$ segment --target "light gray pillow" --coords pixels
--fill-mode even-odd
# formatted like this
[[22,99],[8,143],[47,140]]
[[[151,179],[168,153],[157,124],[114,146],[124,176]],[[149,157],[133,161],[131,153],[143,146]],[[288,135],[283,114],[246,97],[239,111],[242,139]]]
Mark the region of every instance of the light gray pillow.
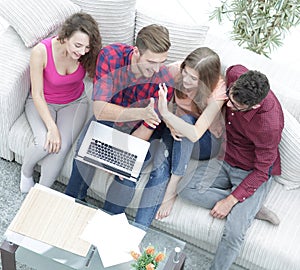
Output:
[[96,20],[99,25],[100,33],[101,33],[103,46],[113,43],[124,43],[129,45],[133,44],[134,35],[135,19],[135,14],[136,0],[94,0],[72,0],[72,2],[80,6],[84,12],[88,13]]
[[64,22],[66,18],[81,10],[81,8],[68,0],[28,0],[5,0],[0,2],[0,15],[12,26],[22,39],[26,47],[31,47],[35,45],[59,27]]
[[294,118],[292,114],[285,109],[283,109],[284,115],[284,127],[281,141],[279,147],[280,154],[281,158],[281,162],[282,174],[279,176],[275,177],[276,181],[284,185],[285,188],[289,190],[291,189],[295,189],[300,187],[300,123]]
[[135,37],[140,29],[148,25],[153,24],[157,24],[165,26],[169,31],[171,43],[171,47],[168,54],[168,59],[167,63],[178,61],[183,61],[187,55],[195,49],[203,45],[206,37],[207,32],[209,27],[205,25],[189,25],[179,24],[174,22],[169,19],[163,19],[161,16],[158,20],[157,17],[151,17],[138,10],[136,17],[136,22]]

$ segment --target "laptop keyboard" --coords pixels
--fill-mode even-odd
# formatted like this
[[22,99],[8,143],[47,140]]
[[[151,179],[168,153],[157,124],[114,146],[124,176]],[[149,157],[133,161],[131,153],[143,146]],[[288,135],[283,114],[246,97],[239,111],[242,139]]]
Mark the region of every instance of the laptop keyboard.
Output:
[[102,142],[98,140],[93,140],[90,144],[87,152],[88,154],[95,157],[125,169],[131,172],[133,168],[137,158],[137,156]]

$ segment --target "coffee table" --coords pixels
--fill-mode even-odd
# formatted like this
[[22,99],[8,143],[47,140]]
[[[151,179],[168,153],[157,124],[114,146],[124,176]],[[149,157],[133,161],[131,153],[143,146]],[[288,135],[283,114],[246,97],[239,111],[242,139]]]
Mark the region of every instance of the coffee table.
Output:
[[[101,261],[99,254],[96,248],[92,246],[86,257],[79,256],[56,247],[52,247],[42,254],[38,254],[38,253],[5,240],[2,244],[1,248],[2,270],[16,270],[16,261],[17,261],[35,269],[40,270],[56,269],[57,270],[69,270],[73,269],[82,270],[99,270],[103,269],[108,270],[131,270],[131,264],[135,261],[132,261],[104,268]],[[158,270],[166,269],[164,270],[179,270],[184,268],[185,255],[183,252],[177,253],[173,250],[177,247],[183,250],[186,242],[184,242],[156,229],[148,229],[146,234],[141,243],[141,247],[144,248],[151,244],[159,251],[165,251],[166,257],[164,261],[160,262]]]
[[[30,191],[23,202],[18,212],[5,233],[6,238],[1,247],[2,270],[16,270],[16,260],[38,270],[68,270],[72,269],[83,270],[99,270],[103,269],[112,270],[129,270],[133,261],[104,268],[101,259],[97,250],[94,246],[80,238],[84,229],[88,223],[100,210],[91,205],[77,201],[66,195],[43,186],[36,184]],[[159,269],[182,269],[185,258],[184,252],[174,253],[176,247],[182,250],[186,243],[163,232],[153,229],[148,229],[141,243],[140,248],[144,249],[150,244],[154,246],[156,250],[165,252],[167,258],[159,264]],[[112,263],[115,255],[116,263],[120,261],[121,253],[118,258],[118,254],[112,254]],[[102,220],[106,220],[106,222],[111,222],[110,218],[106,219],[101,216]],[[118,237],[110,231],[111,237]],[[96,228],[101,228],[101,222]],[[97,229],[93,234],[97,235]]]

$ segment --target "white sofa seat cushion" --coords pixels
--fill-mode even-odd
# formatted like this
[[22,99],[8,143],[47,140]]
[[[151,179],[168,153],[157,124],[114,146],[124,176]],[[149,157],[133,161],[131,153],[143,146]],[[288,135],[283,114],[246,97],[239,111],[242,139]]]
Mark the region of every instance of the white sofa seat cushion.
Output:
[[0,15],[3,16],[22,38],[26,47],[31,47],[33,46],[46,37],[55,30],[64,22],[66,18],[75,13],[80,11],[80,7],[67,0],[62,1],[58,0],[41,0],[37,1],[33,0],[5,0],[0,2]]

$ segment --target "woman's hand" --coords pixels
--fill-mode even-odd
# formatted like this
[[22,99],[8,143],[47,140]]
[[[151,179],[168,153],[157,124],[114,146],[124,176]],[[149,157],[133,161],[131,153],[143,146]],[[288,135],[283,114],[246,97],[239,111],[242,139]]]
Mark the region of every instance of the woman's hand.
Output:
[[169,129],[172,136],[174,140],[179,141],[183,140],[181,139],[183,136],[183,135],[175,130],[170,124],[166,124],[166,125]]
[[58,153],[61,147],[61,138],[60,133],[56,125],[47,130],[46,140],[44,148],[46,150],[50,153]]
[[163,116],[169,112],[168,109],[168,105],[167,98],[168,90],[164,82],[162,85],[160,82],[159,87],[159,93],[158,91],[159,96],[158,105],[158,109],[161,115]]
[[226,93],[226,84],[223,78],[221,77],[220,77],[218,82],[212,93],[208,99],[207,102],[207,104],[209,104],[216,101],[224,101],[224,102],[228,99]]

